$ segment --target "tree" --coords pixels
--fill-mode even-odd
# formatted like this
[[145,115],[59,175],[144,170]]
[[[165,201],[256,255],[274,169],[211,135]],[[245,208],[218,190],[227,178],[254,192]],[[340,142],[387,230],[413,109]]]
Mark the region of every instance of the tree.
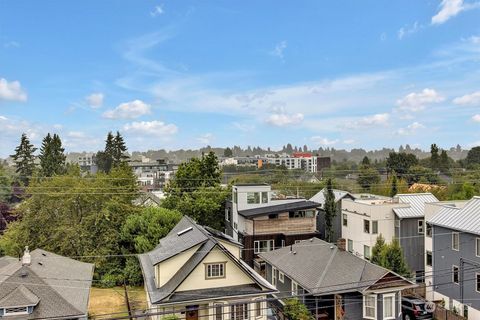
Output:
[[105,173],[109,173],[113,166],[114,162],[115,147],[115,143],[114,141],[115,139],[112,133],[113,132],[108,132],[107,137],[105,143],[105,147],[104,151],[99,151],[96,156],[97,162],[98,170]]
[[418,160],[414,154],[408,153],[402,153],[390,152],[386,162],[387,169],[391,173],[395,172],[398,177],[402,176],[407,172],[410,167],[418,164]]
[[382,255],[386,246],[385,241],[385,240],[381,234],[377,237],[375,244],[372,249],[371,262],[378,265],[383,265],[383,259]]
[[371,163],[369,158],[367,156],[363,156],[365,157],[363,158],[361,164],[364,166],[370,166]]
[[233,155],[233,153],[232,148],[231,150],[228,146],[224,151],[224,157],[232,157]]
[[24,182],[24,185],[28,185],[30,178],[33,174],[35,170],[35,158],[34,153],[36,149],[30,142],[26,134],[24,132],[21,137],[20,145],[15,149],[15,154],[10,156],[13,158],[16,168],[16,172],[19,176],[20,181]]
[[11,196],[12,190],[11,185],[12,187],[12,178],[7,172],[2,164],[0,162],[0,203],[5,202],[9,200]]
[[451,166],[450,158],[448,156],[446,151],[444,150],[441,151],[440,159],[439,168],[441,172],[446,173],[448,172]]
[[333,185],[332,180],[333,179],[329,178],[324,192],[325,200],[324,208],[325,214],[325,237],[326,241],[331,242],[333,239],[333,221],[336,214],[336,207],[335,196],[333,190]]
[[297,298],[291,298],[285,300],[284,312],[288,319],[297,320],[313,320],[314,318],[313,316],[305,305]]
[[394,174],[392,178],[391,185],[390,193],[390,197],[394,197],[398,192],[397,182],[397,178],[395,174]]
[[[128,158],[127,154],[126,156],[127,148],[125,142],[119,131],[117,131],[116,134],[115,138],[113,139],[112,162],[113,166],[118,166]],[[107,136],[107,142],[109,138]]]
[[357,183],[361,186],[363,190],[371,190],[372,186],[379,183],[381,179],[380,175],[377,169],[371,167],[366,165],[362,165],[360,168],[357,180]]
[[382,253],[382,262],[383,260],[382,266],[389,270],[390,270],[400,275],[405,276],[409,276],[410,272],[405,261],[402,250],[399,243],[397,239],[394,239],[390,244],[385,246]]
[[472,167],[472,166],[480,164],[480,146],[476,147],[475,147],[469,150],[466,158],[465,161],[467,165],[467,166]]
[[430,154],[431,152],[430,162],[430,166],[433,170],[437,170],[439,169],[440,161],[439,150],[436,144],[432,144]]
[[420,183],[437,184],[441,181],[437,174],[432,171],[432,169],[423,167],[418,165],[414,165],[416,166],[411,166],[408,171],[406,177],[406,179],[409,185],[411,185],[415,183]]
[[65,171],[65,164],[66,158],[60,137],[55,133],[52,138],[49,132],[43,140],[39,155],[41,171],[41,175],[46,177],[50,177],[56,175],[63,174]]

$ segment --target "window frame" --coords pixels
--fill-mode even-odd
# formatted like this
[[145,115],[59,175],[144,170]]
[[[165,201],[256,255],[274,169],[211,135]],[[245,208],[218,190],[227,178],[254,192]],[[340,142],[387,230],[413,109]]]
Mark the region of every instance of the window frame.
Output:
[[480,293],[480,280],[479,282],[480,278],[480,273],[476,273],[476,287],[475,285],[476,292]]
[[475,253],[476,257],[480,257],[479,250],[480,250],[479,241],[480,243],[480,238],[477,237],[475,242],[476,244]]
[[[257,254],[271,251],[275,249],[275,244],[274,239],[269,239],[267,240],[255,240],[254,243],[254,254]],[[267,243],[266,249],[267,247],[267,250],[262,251],[263,246],[261,249],[260,243],[261,243],[265,242]]]
[[[247,192],[247,204],[259,204],[261,203],[261,199],[260,192]],[[251,198],[252,197],[254,198]]]
[[[371,250],[370,246],[364,245],[363,247],[364,251],[363,249],[363,255],[365,259],[370,260],[371,258]],[[366,250],[367,247],[368,249],[368,256],[365,254]]]
[[[460,283],[460,270],[458,266],[454,265],[452,265],[452,283],[459,285]],[[457,282],[455,282],[455,274],[456,273],[457,278]],[[455,268],[457,271],[455,272]]]
[[[205,280],[223,279],[226,278],[226,261],[221,261],[223,262],[219,262],[205,263]],[[219,274],[218,276],[209,275],[209,271],[211,275],[213,272],[212,266],[222,266],[218,268]]]
[[[10,316],[23,315],[27,315],[28,313],[28,306],[25,306],[21,307],[12,307],[4,308],[4,316],[6,317]],[[8,312],[9,308],[10,310],[15,309],[21,309],[25,311],[18,311]]]
[[[224,305],[225,304],[216,302],[216,303],[213,304],[214,308],[214,311],[213,320],[223,320],[224,318]],[[217,308],[220,308],[220,315],[218,312]]]
[[427,222],[425,224],[426,228],[425,228],[426,230],[425,235],[430,238],[432,237],[433,228],[431,224]]
[[263,306],[262,308],[262,303],[261,299],[256,299],[258,300],[254,300],[254,314],[255,318],[259,318],[263,316],[263,311],[262,313]]
[[[383,320],[389,320],[396,319],[395,312],[395,302],[396,294],[394,293],[390,293],[392,294],[384,294],[382,298]],[[391,316],[387,317],[385,313],[385,312],[387,309],[385,307],[385,302],[386,298],[392,298],[392,302],[390,311],[392,311],[391,314]]]
[[425,232],[425,223],[423,219],[418,219],[417,222],[417,230],[418,234],[424,234]]
[[[461,250],[460,249],[460,236],[458,232],[452,232],[452,236],[450,237],[452,237],[451,242],[452,240],[452,250],[457,251]],[[454,242],[455,236],[457,239],[457,248],[455,248],[455,240]]]
[[298,284],[297,282],[292,280],[291,283],[291,296],[297,296],[298,294]]
[[268,198],[268,193],[267,191],[263,191],[262,193],[261,191],[261,202],[262,204],[267,203],[268,203],[269,197]]
[[347,227],[348,227],[348,215],[345,213],[343,213],[342,216],[342,226]]
[[284,283],[284,279],[285,275],[282,271],[278,270],[278,281],[282,283]]
[[[347,251],[351,253],[353,253],[354,249],[353,248],[353,240],[351,239],[347,239]],[[351,243],[351,248],[350,246]]]
[[[249,318],[249,307],[248,309],[249,303],[247,302],[240,302],[242,303],[237,303],[230,306],[230,320],[248,320]],[[238,312],[237,308],[240,306],[242,306],[242,318],[238,318],[237,316]]]
[[[368,319],[376,320],[377,316],[377,295],[375,294],[371,294],[373,295],[364,295],[363,298],[363,303],[362,308],[363,318]],[[374,300],[374,306],[369,306],[368,308],[373,308],[373,317],[371,316],[367,316],[366,310],[367,308],[367,306],[366,302],[367,298],[373,298]]]
[[371,224],[372,233],[370,234],[378,234],[378,220],[373,220]]
[[225,220],[228,222],[232,221],[230,219],[230,208],[226,208],[225,211]]
[[278,281],[277,274],[277,268],[273,266],[272,267],[272,284],[275,288],[277,285],[277,279]]
[[[371,224],[370,221],[371,220],[363,219],[363,229],[364,233],[370,234],[371,227],[370,224]],[[368,228],[367,226],[368,224]]]
[[[425,256],[426,260],[425,261],[426,266],[431,267],[433,267],[433,255],[432,251],[427,250]],[[430,256],[430,264],[428,264],[428,256]]]

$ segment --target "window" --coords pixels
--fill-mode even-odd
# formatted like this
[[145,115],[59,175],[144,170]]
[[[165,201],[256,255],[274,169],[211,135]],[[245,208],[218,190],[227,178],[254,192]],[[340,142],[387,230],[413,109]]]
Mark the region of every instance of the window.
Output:
[[206,267],[206,279],[224,278],[225,276],[225,262],[221,262],[223,263],[210,263],[205,265]]
[[234,203],[237,204],[238,204],[238,193],[236,189],[233,194]]
[[262,315],[262,302],[260,301],[256,301],[255,304],[255,317],[261,317]]
[[378,234],[378,221],[372,221],[372,234]]
[[268,217],[270,219],[277,219],[278,218],[278,214],[269,214]]
[[250,204],[256,204],[260,203],[260,193],[258,192],[248,192],[247,195],[247,203]]
[[423,234],[424,232],[424,220],[418,220],[418,232],[419,234]]
[[479,257],[480,257],[480,238],[476,238],[476,256]]
[[223,305],[221,304],[214,304],[214,320],[223,320]]
[[370,221],[368,220],[364,220],[364,232],[366,233],[370,233]]
[[248,314],[248,304],[244,303],[242,304],[232,305],[230,309],[231,309],[230,319],[233,320],[247,320],[249,319]]
[[272,267],[272,285],[276,287],[277,283],[277,269],[274,267]]
[[369,260],[370,258],[370,247],[365,245],[364,246],[364,258]]
[[363,297],[363,317],[369,319],[376,319],[376,295],[368,295]]
[[268,192],[262,192],[262,203],[268,203]]
[[257,254],[263,252],[267,252],[273,250],[274,250],[274,240],[257,240],[259,241],[254,241],[254,253]]
[[395,319],[395,294],[386,294],[384,295],[383,296],[383,318],[384,320],[391,319]]
[[432,237],[432,225],[428,223],[426,223],[426,236],[428,237]]
[[480,292],[480,273],[476,273],[476,291],[479,292]]
[[294,296],[298,295],[298,283],[296,283],[296,282],[292,280],[291,287],[291,295]]
[[395,228],[400,228],[400,220],[399,219],[395,219],[395,220],[394,224]]
[[5,312],[4,314],[5,316],[9,315],[13,315],[28,314],[28,307],[15,307],[11,308],[5,308],[4,311]]
[[455,232],[452,232],[452,249],[458,251],[459,251],[459,233]]
[[353,240],[349,239],[348,238],[347,244],[348,242],[348,251],[352,253],[353,251]]
[[280,282],[284,283],[284,273],[280,271],[279,270],[279,274],[278,278]]
[[458,266],[453,265],[452,268],[452,281],[457,284],[459,284],[459,270]]
[[230,208],[226,208],[225,213],[225,217],[226,221],[230,222],[231,218],[230,215],[231,217],[231,213]]
[[347,214],[342,214],[343,218],[343,226],[348,226],[348,220],[347,216],[348,218]]
[[432,265],[432,259],[433,261],[432,253],[431,251],[427,251],[426,254],[426,265],[431,267]]

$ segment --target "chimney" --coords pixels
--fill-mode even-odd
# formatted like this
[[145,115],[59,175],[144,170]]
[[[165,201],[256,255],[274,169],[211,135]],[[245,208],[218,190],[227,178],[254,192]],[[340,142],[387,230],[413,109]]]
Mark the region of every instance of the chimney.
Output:
[[346,240],[343,238],[339,238],[337,241],[337,246],[339,250],[344,251],[346,250]]
[[27,245],[25,248],[24,254],[22,258],[22,266],[29,266],[31,263],[31,256]]

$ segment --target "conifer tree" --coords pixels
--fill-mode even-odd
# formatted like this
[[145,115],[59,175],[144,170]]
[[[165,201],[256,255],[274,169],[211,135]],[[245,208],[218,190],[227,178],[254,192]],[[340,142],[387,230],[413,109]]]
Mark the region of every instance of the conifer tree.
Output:
[[335,196],[333,190],[333,183],[330,177],[327,181],[326,191],[324,191],[325,195],[325,202],[324,206],[325,216],[325,237],[326,241],[331,242],[333,239],[334,232],[333,227],[333,221],[336,214],[336,209]]
[[115,150],[115,139],[112,133],[113,132],[108,132],[104,151],[99,151],[97,154],[96,159],[97,157],[97,162],[98,170],[103,172],[108,173],[111,171],[113,165]]
[[24,132],[21,137],[20,145],[15,149],[15,154],[11,155],[14,161],[16,169],[16,173],[19,175],[19,179],[27,186],[30,178],[34,172],[35,168],[35,158],[34,153],[37,149],[30,142],[26,134]]
[[[128,158],[125,154],[127,150],[126,144],[125,144],[124,140],[119,131],[118,130],[115,137],[113,140],[113,155],[112,153],[113,161],[113,166],[117,166]],[[108,141],[108,136],[107,139]]]
[[49,177],[62,174],[65,172],[65,164],[66,158],[60,137],[55,133],[52,138],[49,132],[46,137],[43,139],[39,157],[40,161],[41,170],[41,174],[44,176]]
[[385,246],[386,248],[385,240],[381,234],[377,237],[374,247],[372,249],[371,262],[378,265],[383,265],[383,259],[382,255],[384,251]]
[[392,179],[390,194],[391,197],[393,197],[398,193],[397,178],[395,174],[393,174]]
[[432,144],[431,146],[431,150],[430,165],[433,170],[437,170],[439,169],[440,161],[439,150],[436,144]]

